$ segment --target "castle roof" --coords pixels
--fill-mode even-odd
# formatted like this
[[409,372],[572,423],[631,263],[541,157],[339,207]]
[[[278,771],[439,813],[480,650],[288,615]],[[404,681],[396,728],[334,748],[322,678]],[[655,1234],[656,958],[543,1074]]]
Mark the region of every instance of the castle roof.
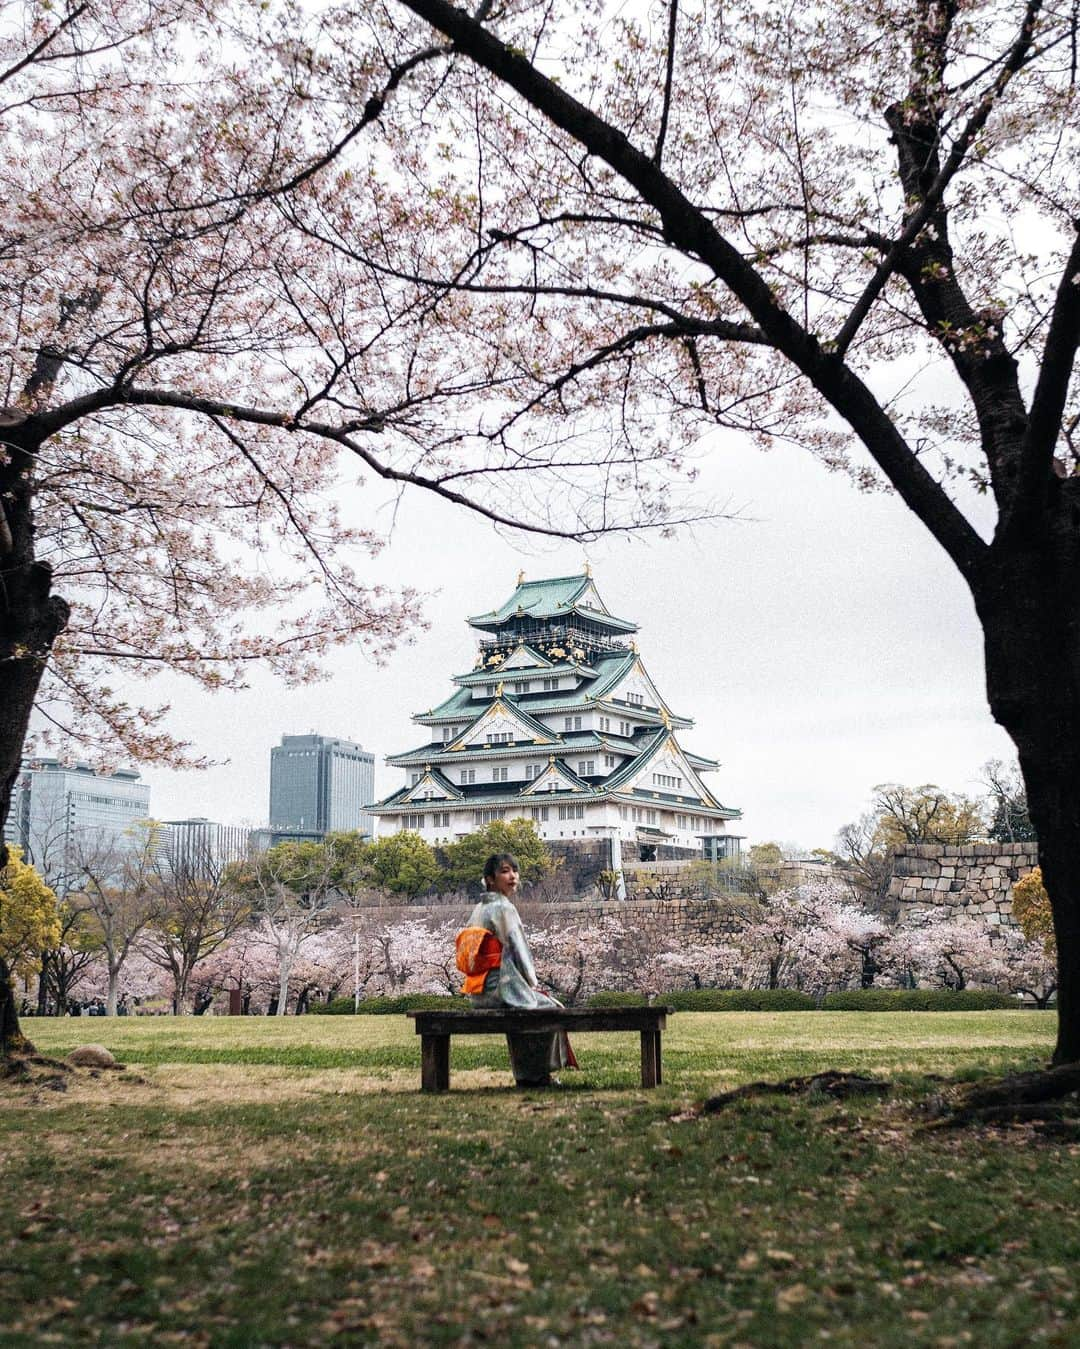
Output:
[[496,631],[516,618],[538,620],[565,620],[573,615],[611,631],[629,633],[638,631],[635,623],[611,615],[597,593],[592,577],[587,573],[574,576],[530,581],[520,579],[513,593],[498,609],[468,618],[469,625],[482,630]]

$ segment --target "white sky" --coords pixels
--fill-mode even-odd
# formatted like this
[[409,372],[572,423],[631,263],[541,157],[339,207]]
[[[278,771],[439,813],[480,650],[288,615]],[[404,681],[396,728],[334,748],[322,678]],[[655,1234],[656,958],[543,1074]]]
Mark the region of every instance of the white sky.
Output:
[[[976,794],[981,765],[991,757],[1012,758],[1011,742],[989,717],[984,692],[980,634],[972,603],[953,567],[895,495],[864,496],[793,448],[762,454],[727,443],[704,462],[702,494],[716,496],[740,515],[671,540],[611,539],[587,548],[509,539],[460,509],[414,491],[400,503],[390,545],[374,563],[361,562],[373,582],[415,586],[431,594],[427,609],[431,625],[379,666],[356,650],[335,652],[328,681],[292,691],[259,674],[247,693],[207,695],[174,678],[155,680],[148,692],[174,700],[172,726],[220,764],[199,774],[144,768],[156,818],[202,815],[228,823],[265,823],[268,802],[270,750],[283,733],[315,732],[355,740],[376,754],[376,794],[385,795],[404,779],[381,759],[424,740],[409,716],[441,702],[453,689],[449,676],[472,668],[476,645],[464,617],[493,608],[511,594],[520,567],[531,577],[579,573],[587,551],[599,591],[612,612],[636,621],[643,663],[672,707],[697,722],[682,738],[685,746],[722,762],[708,781],[723,803],[742,808],[744,818],[730,827],[753,841],[772,839],[808,847],[832,845],[837,829],[865,809],[872,786],[882,781],[927,782]],[[392,507],[364,508],[387,498],[371,486],[356,495],[366,523],[389,528]]]

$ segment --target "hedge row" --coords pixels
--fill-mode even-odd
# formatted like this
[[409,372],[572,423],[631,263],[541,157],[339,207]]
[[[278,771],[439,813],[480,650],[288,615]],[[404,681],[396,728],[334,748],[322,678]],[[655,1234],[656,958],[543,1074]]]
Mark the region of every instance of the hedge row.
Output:
[[[828,994],[820,1005],[826,1011],[970,1011],[1014,1009],[1018,1001],[1009,995],[990,991],[926,989],[907,990],[873,988]],[[820,1006],[811,996],[794,990],[699,989],[657,994],[653,1002],[683,1012],[760,1011],[811,1011]],[[448,995],[412,994],[391,997],[379,997],[362,1000],[356,1010],[361,1014],[403,1014],[409,1011],[466,1008],[463,998]],[[612,991],[595,994],[587,1002],[593,1008],[622,1008],[648,1005],[645,994]],[[308,1010],[313,1014],[331,1015],[354,1014],[354,999],[342,996],[326,1004],[313,1004]]]
[[1018,1005],[1017,998],[1000,992],[978,990],[918,989],[876,989],[852,990],[828,994],[822,1002],[823,1010],[838,1011],[971,1011],[1015,1009]]
[[[656,995],[652,1002],[679,1011],[794,1011],[814,1010],[816,1005],[810,996],[794,990],[741,990],[700,989],[666,992]],[[589,1001],[589,1006],[600,1008],[634,1007],[646,1005],[648,1001],[644,995],[632,993],[608,992],[595,994]]]
[[[968,1011],[1015,1009],[1018,1005],[1017,998],[999,992],[976,990],[917,989],[912,990],[874,988],[833,993],[826,996],[820,1004],[806,994],[792,990],[729,990],[707,989],[663,993],[656,996],[653,1001],[678,1011],[792,1011],[815,1010],[818,1006],[827,1011]],[[588,1001],[592,1007],[628,1007],[645,1005],[647,1000],[642,994],[608,992],[597,994]]]

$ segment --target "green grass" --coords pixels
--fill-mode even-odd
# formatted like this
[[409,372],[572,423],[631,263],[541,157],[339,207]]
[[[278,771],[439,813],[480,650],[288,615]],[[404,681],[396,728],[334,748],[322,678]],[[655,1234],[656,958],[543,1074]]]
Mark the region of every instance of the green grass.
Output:
[[[83,1041],[101,1041],[131,1065],[125,1074],[80,1075],[67,1089],[0,1087],[0,1344],[424,1345],[490,1342],[504,1345],[1015,1346],[1080,1343],[1074,1271],[1080,1256],[1080,1147],[1019,1129],[957,1134],[916,1132],[926,1073],[965,1078],[1045,1061],[1054,1033],[1048,1013],[734,1013],[673,1016],[664,1045],[665,1086],[653,1093],[638,1089],[636,1037],[582,1035],[575,1046],[584,1068],[564,1093],[515,1093],[509,1086],[505,1046],[487,1038],[455,1042],[449,1096],[420,1096],[418,1042],[405,1018],[204,1019],[27,1022],[39,1049],[62,1054]],[[885,1103],[754,1099],[714,1117],[693,1117],[686,1107],[723,1086],[827,1067],[852,1067],[888,1074],[899,1086]]]

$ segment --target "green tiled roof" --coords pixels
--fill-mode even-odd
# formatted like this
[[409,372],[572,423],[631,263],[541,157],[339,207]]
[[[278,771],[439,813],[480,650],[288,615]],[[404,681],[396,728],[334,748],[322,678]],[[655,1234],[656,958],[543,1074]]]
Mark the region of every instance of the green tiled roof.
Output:
[[683,752],[688,762],[696,769],[700,771],[706,771],[715,770],[721,767],[719,761],[707,758],[703,756],[683,750]]
[[481,684],[503,682],[507,684],[521,680],[534,680],[542,678],[576,675],[586,679],[597,678],[598,671],[594,668],[583,664],[562,662],[546,666],[516,667],[504,671],[500,666],[489,669],[475,669],[466,674],[453,676],[454,682],[463,687],[470,687]]
[[624,632],[637,631],[637,625],[627,620],[619,619],[603,610],[577,605],[578,598],[594,584],[590,575],[580,574],[575,576],[519,582],[511,596],[498,609],[468,618],[470,626],[486,630],[496,629],[516,616],[542,620],[564,618],[575,612],[584,618],[609,628]]
[[551,753],[555,748],[568,755],[588,751],[604,751],[616,754],[637,756],[642,746],[630,740],[600,732],[582,730],[569,732],[549,732],[554,738],[553,742],[538,745],[526,740],[516,742],[491,744],[488,748],[480,750],[450,750],[446,742],[426,742],[414,748],[386,758],[385,762],[390,765],[403,767],[430,764],[452,765],[467,762],[479,753],[485,758],[535,756]]

